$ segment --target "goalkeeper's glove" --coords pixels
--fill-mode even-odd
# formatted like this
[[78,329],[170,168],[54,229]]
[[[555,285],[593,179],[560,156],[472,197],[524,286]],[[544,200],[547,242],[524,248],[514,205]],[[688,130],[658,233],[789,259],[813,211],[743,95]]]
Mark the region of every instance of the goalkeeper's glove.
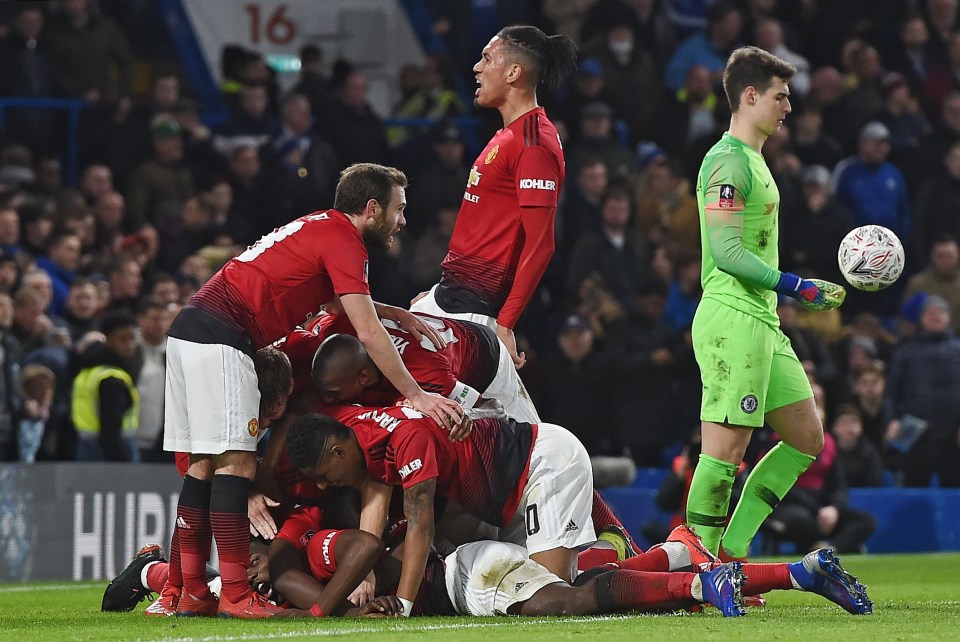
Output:
[[817,311],[837,308],[844,302],[846,292],[843,287],[830,282],[818,279],[803,279],[794,273],[782,272],[778,283],[775,289],[778,293],[789,296],[797,300],[805,309]]

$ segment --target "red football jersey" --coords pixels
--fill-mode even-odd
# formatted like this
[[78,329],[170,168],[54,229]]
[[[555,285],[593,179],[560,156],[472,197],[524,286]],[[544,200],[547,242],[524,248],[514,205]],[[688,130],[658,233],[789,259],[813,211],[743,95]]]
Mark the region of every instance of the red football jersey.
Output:
[[197,292],[189,303],[248,333],[257,349],[276,341],[310,318],[337,295],[350,294],[369,294],[368,275],[368,255],[361,234],[345,214],[336,210],[328,210],[303,216],[266,235],[238,256],[230,261]]
[[536,426],[512,421],[475,420],[470,438],[459,442],[450,442],[448,434],[431,419],[408,407],[375,408],[358,406],[341,406],[333,409],[324,410],[353,430],[365,454],[368,470],[372,477],[386,484],[400,484],[406,489],[418,483],[432,479],[437,479],[437,494],[459,503],[465,510],[492,525],[503,526],[515,515],[528,476],[531,453],[537,430]]
[[[471,293],[495,311],[489,316],[497,316],[513,286],[526,233],[521,225],[522,209],[532,207],[551,208],[541,215],[549,218],[537,224],[548,226],[551,240],[558,197],[565,178],[563,153],[558,133],[542,108],[538,107],[519,118],[495,135],[480,154],[472,167],[447,254],[442,264],[442,283]],[[541,251],[552,253],[552,242]]]
[[[411,376],[425,390],[449,397],[454,390],[458,381],[481,392],[489,386],[496,374],[499,360],[499,347],[495,334],[484,326],[417,313],[423,320],[434,327],[446,342],[446,346],[439,350],[426,336],[419,342],[392,320],[381,319]],[[329,336],[340,333],[356,336],[356,331],[345,314],[335,315],[321,314],[308,325],[309,331],[296,330],[275,345],[288,355],[292,364],[296,390],[310,383],[313,356],[321,343]],[[364,398],[359,401],[365,405],[391,406],[403,398],[386,378],[382,378],[379,385],[365,392]]]

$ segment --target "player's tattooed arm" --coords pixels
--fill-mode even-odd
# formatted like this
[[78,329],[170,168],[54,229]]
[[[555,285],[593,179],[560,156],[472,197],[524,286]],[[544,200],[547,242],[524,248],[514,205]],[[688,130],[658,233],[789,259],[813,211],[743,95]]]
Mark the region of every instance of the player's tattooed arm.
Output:
[[404,513],[408,523],[404,549],[401,576],[396,595],[402,601],[407,600],[411,604],[417,594],[424,572],[428,555],[435,533],[434,503],[436,491],[436,477],[411,486],[404,491]]

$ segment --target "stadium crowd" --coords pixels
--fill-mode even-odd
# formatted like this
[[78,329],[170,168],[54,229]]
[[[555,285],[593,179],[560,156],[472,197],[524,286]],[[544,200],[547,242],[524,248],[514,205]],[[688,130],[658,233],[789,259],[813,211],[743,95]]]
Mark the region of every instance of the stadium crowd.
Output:
[[[271,230],[314,210],[330,208],[340,170],[359,161],[399,166],[410,177],[406,228],[388,251],[370,250],[370,287],[374,300],[403,307],[437,281],[479,141],[500,125],[486,113],[475,114],[461,88],[473,85],[471,67],[488,36],[477,25],[523,22],[572,37],[581,51],[575,76],[555,91],[538,94],[563,141],[568,172],[557,215],[556,253],[516,332],[528,362],[520,373],[543,419],[563,424],[595,455],[627,456],[639,466],[666,466],[697,438],[701,388],[689,333],[700,292],[700,235],[694,190],[701,158],[726,128],[731,115],[718,80],[730,50],[753,43],[795,64],[800,71],[791,85],[793,112],[763,150],[782,197],[781,269],[842,283],[835,257],[840,240],[853,226],[876,222],[891,228],[904,240],[908,269],[897,285],[877,294],[851,290],[841,310],[810,315],[786,297],[779,307],[781,323],[813,382],[828,441],[804,488],[825,498],[842,486],[894,484],[960,486],[955,462],[960,446],[960,245],[960,13],[957,0],[848,1],[596,0],[493,3],[486,21],[469,20],[470,2],[430,2],[438,45],[422,66],[405,66],[397,80],[399,98],[391,114],[378,114],[370,104],[367,73],[343,59],[330,63],[316,45],[302,48],[300,78],[285,92],[262,55],[232,45],[222,52],[222,88],[230,118],[211,125],[159,38],[130,38],[143,20],[120,3],[66,0],[58,3],[0,2],[0,97],[78,97],[88,102],[79,123],[80,176],[76,185],[64,185],[65,125],[56,111],[8,107],[0,142],[0,461],[168,459],[162,448],[165,333],[179,309],[222,264]],[[386,117],[436,119],[427,129],[384,123]],[[468,115],[481,116],[477,132],[456,125]],[[748,453],[752,460],[773,444],[760,437]],[[93,394],[103,377],[115,381],[108,396]],[[102,403],[101,432],[87,425]]]

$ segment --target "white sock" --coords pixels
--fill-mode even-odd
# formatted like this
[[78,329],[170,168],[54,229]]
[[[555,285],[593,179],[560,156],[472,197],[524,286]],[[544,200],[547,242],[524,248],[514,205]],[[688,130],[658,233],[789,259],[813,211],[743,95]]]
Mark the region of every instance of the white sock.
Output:
[[150,590],[148,585],[148,581],[147,579],[148,575],[148,571],[151,567],[160,561],[153,561],[145,565],[141,571],[140,578],[142,587],[146,590]]
[[668,541],[660,545],[662,549],[667,553],[670,572],[679,569],[688,568],[692,566],[692,561],[690,553],[686,546],[682,542]]
[[691,596],[699,602],[703,602],[703,590],[702,583],[699,573],[693,580],[691,586]]

